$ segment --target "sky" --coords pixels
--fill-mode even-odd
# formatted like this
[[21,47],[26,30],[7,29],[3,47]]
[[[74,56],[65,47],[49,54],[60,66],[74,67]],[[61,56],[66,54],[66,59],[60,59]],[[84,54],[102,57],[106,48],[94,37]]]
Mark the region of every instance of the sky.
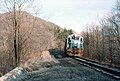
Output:
[[48,20],[49,21],[54,23],[64,28],[64,27],[68,29],[72,29],[79,33],[80,32],[84,30],[87,25],[89,25],[99,23],[100,19],[102,19],[106,14],[110,13],[110,12],[116,1],[117,0],[36,0],[36,4],[39,5],[41,5],[42,12],[42,16],[41,17],[45,19],[47,18]]

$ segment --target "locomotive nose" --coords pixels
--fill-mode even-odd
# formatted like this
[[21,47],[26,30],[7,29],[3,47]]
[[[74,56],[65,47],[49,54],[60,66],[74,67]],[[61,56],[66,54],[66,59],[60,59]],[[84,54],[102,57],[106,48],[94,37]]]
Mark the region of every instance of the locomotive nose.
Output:
[[74,48],[78,48],[78,42],[76,41],[74,41],[73,46]]

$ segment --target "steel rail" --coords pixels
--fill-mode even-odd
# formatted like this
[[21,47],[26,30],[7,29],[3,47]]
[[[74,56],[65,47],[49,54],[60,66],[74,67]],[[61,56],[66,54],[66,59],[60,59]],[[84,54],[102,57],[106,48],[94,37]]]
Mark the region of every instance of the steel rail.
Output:
[[108,75],[116,79],[120,79],[120,69],[116,69],[111,67],[107,67],[106,65],[100,64],[97,62],[92,61],[82,58],[75,56],[70,56],[71,58],[78,61],[83,65],[94,69],[98,71]]

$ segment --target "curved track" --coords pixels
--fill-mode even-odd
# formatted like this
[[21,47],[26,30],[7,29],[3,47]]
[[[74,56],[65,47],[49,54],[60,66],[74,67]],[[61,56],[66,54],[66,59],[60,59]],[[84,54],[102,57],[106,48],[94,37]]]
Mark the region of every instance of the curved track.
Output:
[[101,64],[97,62],[86,59],[75,56],[72,56],[71,58],[78,61],[83,65],[94,69],[98,71],[108,75],[116,79],[119,79],[120,81],[120,68],[110,67],[103,64]]

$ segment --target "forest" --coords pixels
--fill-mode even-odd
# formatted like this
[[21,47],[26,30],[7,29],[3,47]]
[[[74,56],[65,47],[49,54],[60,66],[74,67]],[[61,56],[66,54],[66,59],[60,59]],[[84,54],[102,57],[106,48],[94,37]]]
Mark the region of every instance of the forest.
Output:
[[112,65],[119,65],[120,67],[120,1],[117,1],[116,3],[109,14],[107,14],[107,16],[100,20],[100,25],[92,24],[91,26],[87,26],[86,29],[87,30],[82,33],[82,34],[84,38],[84,39],[85,44],[84,42],[85,49],[84,47],[85,52],[84,57],[90,58],[91,59],[96,60],[100,62],[106,63]]

